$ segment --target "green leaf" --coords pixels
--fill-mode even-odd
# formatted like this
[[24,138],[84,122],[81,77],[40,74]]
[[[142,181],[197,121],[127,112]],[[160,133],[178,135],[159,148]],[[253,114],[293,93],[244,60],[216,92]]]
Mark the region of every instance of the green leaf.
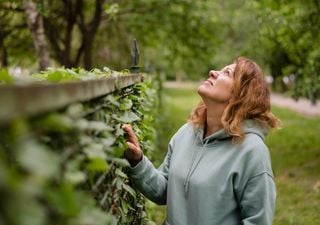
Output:
[[84,146],[88,145],[94,141],[94,139],[90,136],[85,134],[81,134],[79,138],[80,142],[81,145]]
[[133,105],[133,103],[130,99],[126,99],[121,103],[120,108],[120,109],[124,111],[127,110],[131,109]]
[[132,122],[140,120],[140,118],[134,113],[130,111],[125,111],[121,116],[117,116],[115,115],[112,117],[123,123],[132,123]]
[[106,4],[105,7],[105,13],[109,15],[111,19],[115,17],[118,14],[119,10],[119,4],[117,3],[113,3],[111,4]]
[[116,138],[117,137],[125,135],[124,134],[124,132],[122,128],[121,127],[122,125],[121,124],[117,124],[115,127],[116,132],[115,133]]
[[109,213],[108,212],[104,212],[99,209],[93,208],[83,208],[80,215],[77,220],[77,223],[75,224],[84,225],[116,225],[117,223],[117,221],[115,217]]
[[99,143],[91,143],[83,149],[83,152],[87,155],[89,159],[97,158],[106,159],[106,155],[104,151],[103,150],[103,145]]
[[63,133],[67,132],[71,127],[72,123],[72,121],[69,117],[55,113],[51,113],[46,116],[42,118],[38,119],[38,121],[36,121],[36,125],[41,128],[45,130],[48,130]]
[[91,121],[87,123],[89,124],[88,125],[87,129],[91,130],[100,131],[113,131],[114,129],[110,126],[106,125],[104,122],[98,121]]
[[119,107],[120,105],[120,104],[116,98],[112,95],[108,95],[105,99],[109,102],[115,106]]
[[21,198],[14,201],[12,201],[10,205],[5,206],[12,210],[15,214],[13,218],[14,224],[25,225],[42,225],[47,223],[46,218],[46,212],[45,208],[33,199],[27,199]]
[[74,216],[78,214],[80,210],[81,205],[78,202],[77,198],[77,194],[74,189],[73,186],[67,183],[62,183],[61,185],[55,188],[47,189],[45,190],[47,198],[50,203],[50,206],[54,208],[59,214],[67,216]]
[[24,143],[20,148],[18,152],[18,160],[21,165],[22,166],[31,173],[37,176],[46,177],[52,177],[58,175],[59,169],[60,164],[58,155],[52,152],[46,147],[37,143],[31,140]]
[[104,159],[100,158],[92,158],[87,165],[88,170],[93,171],[103,171],[101,172],[108,170],[108,164]]
[[73,125],[74,127],[75,128],[79,130],[84,131],[88,129],[89,125],[89,121],[85,119],[81,118],[77,120],[76,120]]
[[102,138],[100,139],[102,143],[105,147],[107,147],[111,146],[115,143],[116,139],[115,137],[110,137],[106,138]]
[[129,163],[126,159],[116,158],[111,158],[110,160],[116,164],[120,166],[127,167],[131,166],[130,165]]
[[118,177],[116,177],[114,181],[115,183],[116,188],[120,190],[121,188],[122,190],[122,186],[124,183],[122,179]]
[[129,206],[128,208],[128,203],[124,201],[121,201],[121,208],[123,211],[125,217],[128,212]]
[[79,118],[83,116],[84,110],[83,104],[78,103],[74,103],[74,104],[69,105],[66,111],[67,115],[68,115],[73,118]]
[[87,177],[85,173],[80,171],[72,171],[74,172],[69,171],[68,173],[68,170],[65,174],[65,179],[69,182],[73,184],[77,184],[81,183],[85,181]]
[[58,71],[53,71],[55,72],[48,73],[47,80],[51,82],[58,82],[62,80],[64,76],[62,75],[64,74]]
[[118,168],[117,168],[115,172],[118,176],[124,178],[128,178],[128,176]]
[[15,81],[14,80],[12,76],[11,77],[7,69],[0,69],[0,83],[1,85],[1,81],[5,83],[6,84],[11,84]]
[[123,144],[119,143],[118,142],[118,146],[113,148],[112,149],[112,153],[111,151],[112,156],[120,158],[121,156],[122,158],[125,149]]
[[123,184],[122,186],[132,197],[136,198],[136,193],[134,189],[128,185],[127,184]]

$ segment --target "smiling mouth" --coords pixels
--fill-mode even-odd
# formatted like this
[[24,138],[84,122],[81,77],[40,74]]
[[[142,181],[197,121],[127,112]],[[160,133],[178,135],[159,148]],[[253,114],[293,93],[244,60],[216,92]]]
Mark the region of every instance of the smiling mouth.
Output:
[[212,86],[214,86],[214,84],[211,80],[207,79],[206,81]]

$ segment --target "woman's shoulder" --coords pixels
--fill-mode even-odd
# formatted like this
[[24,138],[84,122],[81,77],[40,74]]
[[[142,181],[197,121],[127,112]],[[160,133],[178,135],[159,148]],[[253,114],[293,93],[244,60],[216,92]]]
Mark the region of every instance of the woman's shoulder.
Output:
[[241,155],[242,160],[246,166],[253,174],[257,174],[266,172],[271,175],[272,175],[271,163],[270,153],[268,148],[265,144],[261,137],[255,134],[247,134],[241,146]]
[[183,138],[184,139],[188,137],[189,135],[190,137],[194,135],[196,131],[196,127],[195,129],[190,123],[186,123],[182,125],[176,132],[173,136],[171,140],[171,142],[177,139]]
[[243,141],[240,145],[240,152],[241,150],[244,156],[251,158],[262,158],[269,157],[269,150],[268,148],[260,136],[252,133],[250,134],[246,134],[246,135]]
[[187,133],[194,133],[196,128],[194,128],[190,123],[186,123],[184,124],[179,128],[175,134],[175,135],[179,135]]

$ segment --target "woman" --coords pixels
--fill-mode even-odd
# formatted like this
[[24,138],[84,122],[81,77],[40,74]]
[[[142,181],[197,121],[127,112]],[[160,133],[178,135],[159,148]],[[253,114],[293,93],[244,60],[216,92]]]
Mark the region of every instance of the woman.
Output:
[[132,166],[128,171],[134,186],[148,198],[158,204],[167,204],[167,217],[166,224],[175,225],[271,225],[274,214],[276,194],[275,187],[268,149],[263,142],[268,129],[278,127],[278,121],[270,111],[269,91],[261,70],[257,64],[249,59],[240,57],[233,63],[218,71],[210,70],[208,79],[198,87],[198,93],[201,97],[202,101],[191,114],[187,123],[178,130],[169,143],[168,152],[162,165],[156,170],[141,150],[137,138],[129,125],[123,125],[124,131],[128,133],[128,149],[124,154]]

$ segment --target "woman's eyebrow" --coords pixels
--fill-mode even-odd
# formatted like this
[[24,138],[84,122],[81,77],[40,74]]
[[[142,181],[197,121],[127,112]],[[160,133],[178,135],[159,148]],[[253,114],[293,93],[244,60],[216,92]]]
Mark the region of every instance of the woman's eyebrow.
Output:
[[233,72],[233,71],[230,67],[226,67],[221,70],[224,71]]

